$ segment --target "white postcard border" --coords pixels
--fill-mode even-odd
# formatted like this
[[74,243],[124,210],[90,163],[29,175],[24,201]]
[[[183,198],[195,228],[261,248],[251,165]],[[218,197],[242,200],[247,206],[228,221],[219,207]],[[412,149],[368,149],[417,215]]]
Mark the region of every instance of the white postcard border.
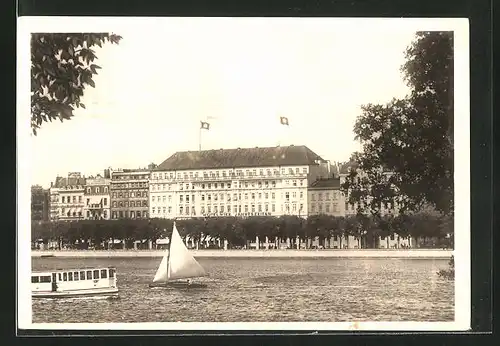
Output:
[[[465,331],[470,328],[471,308],[470,275],[470,145],[469,122],[470,116],[469,97],[469,26],[468,19],[437,18],[435,19],[399,18],[244,18],[173,18],[102,17],[20,17],[18,21],[17,56],[17,231],[17,323],[19,329],[132,330],[298,330],[347,331],[351,330],[372,331]],[[372,24],[412,28],[416,31],[454,31],[455,73],[454,102],[455,118],[455,248],[454,252],[456,272],[455,287],[455,322],[308,322],[222,323],[197,322],[159,323],[32,323],[31,296],[29,279],[31,270],[30,200],[31,144],[30,113],[30,33],[35,32],[109,32],[120,33],[120,26],[139,25],[143,27],[161,20],[175,21],[188,20],[222,20],[229,21],[233,20],[332,21],[342,27]]]

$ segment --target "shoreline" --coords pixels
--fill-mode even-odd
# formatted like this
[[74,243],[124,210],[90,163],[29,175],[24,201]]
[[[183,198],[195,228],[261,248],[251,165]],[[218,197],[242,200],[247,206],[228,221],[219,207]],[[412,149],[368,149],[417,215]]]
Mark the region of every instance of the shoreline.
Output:
[[[347,249],[297,250],[290,249],[286,250],[190,250],[194,257],[201,258],[412,258],[435,259],[449,259],[453,254],[454,250],[432,249]],[[108,258],[112,257],[121,258],[140,258],[163,257],[166,250],[64,250],[60,251],[40,250],[31,250],[31,258],[49,258],[53,257],[70,258]]]

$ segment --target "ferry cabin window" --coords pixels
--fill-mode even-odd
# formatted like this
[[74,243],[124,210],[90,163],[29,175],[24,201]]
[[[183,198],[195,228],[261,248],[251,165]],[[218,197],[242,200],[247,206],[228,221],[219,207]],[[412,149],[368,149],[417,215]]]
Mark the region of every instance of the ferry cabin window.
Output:
[[80,280],[85,280],[85,271],[80,271]]
[[79,272],[74,272],[74,279],[75,281],[79,281]]
[[107,271],[108,270],[105,269],[101,270],[101,278],[107,278]]
[[32,276],[31,281],[33,283],[39,283],[39,277],[37,276]]
[[68,274],[68,281],[73,281],[73,274],[74,273],[70,272]]
[[60,273],[58,273],[58,281],[62,281],[62,274]]
[[65,271],[63,274],[63,281],[68,281],[67,273]]
[[51,276],[40,276],[40,282],[43,283],[50,283],[51,281]]
[[109,277],[112,278],[114,277],[115,270],[113,269],[109,269]]
[[93,279],[99,279],[99,270],[94,270],[93,273]]
[[88,280],[92,280],[92,271],[87,271],[86,274],[86,279]]

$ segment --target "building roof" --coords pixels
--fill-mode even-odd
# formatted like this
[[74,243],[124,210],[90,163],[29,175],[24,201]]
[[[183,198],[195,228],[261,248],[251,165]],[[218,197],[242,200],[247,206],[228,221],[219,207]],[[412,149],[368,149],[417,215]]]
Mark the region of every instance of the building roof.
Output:
[[171,156],[154,169],[155,171],[176,170],[201,169],[232,168],[275,166],[308,165],[313,165],[317,164],[316,160],[324,161],[321,157],[305,146],[292,146],[265,147],[210,150],[177,152]]
[[[338,174],[349,174],[349,169],[356,169],[359,167],[359,163],[352,161],[351,161],[341,164],[340,165],[340,173]],[[385,167],[382,167],[382,172],[385,173],[392,173],[392,171]]]
[[135,169],[120,169],[114,170],[113,169],[112,174],[122,174],[139,173],[150,172],[150,169],[146,168],[139,168]]
[[56,177],[55,181],[53,185],[54,188],[59,188],[69,186],[82,186],[86,185],[86,178],[82,177],[78,178],[74,178]]
[[339,189],[340,187],[340,179],[338,178],[331,178],[329,179],[320,179],[313,182],[310,187],[312,189]]
[[349,161],[339,165],[339,174],[349,174],[349,170],[352,169],[357,169],[359,165],[357,162],[353,161]]

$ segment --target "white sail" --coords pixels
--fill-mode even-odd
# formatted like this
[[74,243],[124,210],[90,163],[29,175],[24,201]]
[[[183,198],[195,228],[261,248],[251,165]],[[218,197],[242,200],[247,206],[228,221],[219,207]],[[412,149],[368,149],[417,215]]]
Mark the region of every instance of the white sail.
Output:
[[168,279],[168,272],[167,274],[168,266],[168,250],[167,250],[160,264],[153,280],[154,283],[161,282],[166,282]]
[[205,270],[201,266],[189,252],[189,251],[182,240],[174,223],[172,235],[170,242],[170,249],[165,254],[161,262],[153,280],[153,283],[164,282],[174,279],[180,279],[205,276],[206,275]]
[[168,271],[168,280],[177,279],[181,279],[205,276],[206,272],[203,268],[190,253],[181,238],[174,223],[170,245],[170,249]]

